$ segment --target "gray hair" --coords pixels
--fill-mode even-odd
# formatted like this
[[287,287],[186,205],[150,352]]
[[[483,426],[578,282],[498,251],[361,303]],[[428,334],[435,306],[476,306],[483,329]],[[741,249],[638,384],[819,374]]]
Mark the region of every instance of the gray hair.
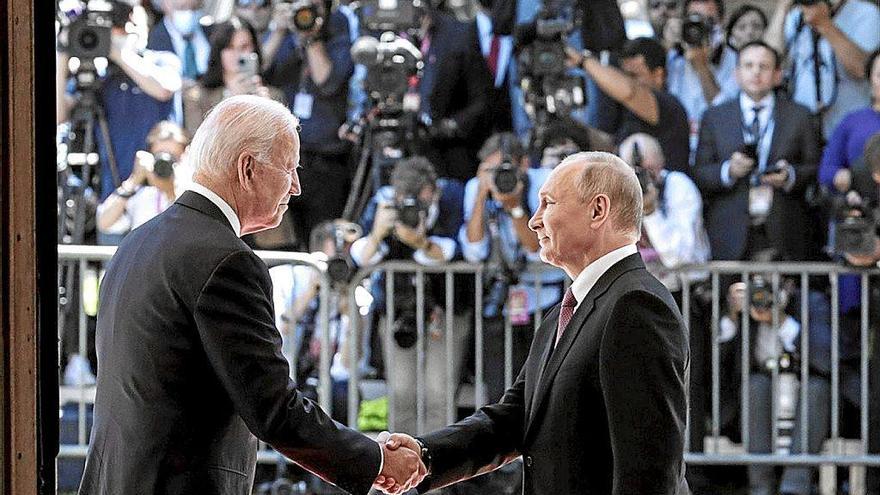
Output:
[[637,239],[640,237],[643,214],[643,199],[640,185],[633,169],[619,157],[611,153],[592,151],[573,154],[561,162],[560,166],[572,163],[586,163],[573,185],[580,201],[586,204],[598,194],[604,194],[608,196],[611,204],[610,219],[614,227],[621,233],[629,234]]
[[629,136],[622,141],[619,146],[619,155],[623,160],[632,165],[635,145],[637,144],[640,152],[643,158],[649,156],[655,156],[659,157],[661,163],[665,166],[665,157],[661,146],[658,140],[649,134],[643,133],[636,133]]
[[296,133],[299,125],[298,119],[283,104],[265,97],[250,95],[239,95],[225,99],[211,109],[195,133],[189,148],[189,160],[195,173],[214,179],[219,179],[227,176],[234,170],[235,164],[241,153],[250,152],[257,161],[265,163],[271,159],[273,148],[279,137]]

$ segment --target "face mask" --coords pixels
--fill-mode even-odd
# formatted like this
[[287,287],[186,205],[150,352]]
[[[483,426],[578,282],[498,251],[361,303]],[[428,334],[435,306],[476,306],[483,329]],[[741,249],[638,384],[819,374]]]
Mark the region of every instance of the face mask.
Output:
[[172,13],[171,20],[177,31],[181,34],[185,36],[191,35],[195,30],[198,25],[200,16],[197,15],[197,11],[191,10],[177,10]]

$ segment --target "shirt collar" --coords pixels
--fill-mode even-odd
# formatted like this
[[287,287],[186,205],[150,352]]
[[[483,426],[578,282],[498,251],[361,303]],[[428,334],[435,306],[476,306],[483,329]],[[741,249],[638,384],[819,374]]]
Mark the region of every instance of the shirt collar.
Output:
[[753,114],[754,108],[757,104],[763,107],[760,113],[762,117],[769,114],[772,110],[775,103],[775,95],[771,92],[759,101],[756,102],[749,97],[745,92],[740,92],[740,104],[743,115],[749,118]]
[[578,307],[599,279],[604,273],[619,261],[637,252],[636,244],[629,244],[612,251],[606,254],[589,264],[577,277],[570,286],[578,305]]
[[237,237],[241,237],[241,224],[237,215],[230,205],[214,192],[206,187],[193,181],[188,189],[203,196],[217,206],[229,222]]

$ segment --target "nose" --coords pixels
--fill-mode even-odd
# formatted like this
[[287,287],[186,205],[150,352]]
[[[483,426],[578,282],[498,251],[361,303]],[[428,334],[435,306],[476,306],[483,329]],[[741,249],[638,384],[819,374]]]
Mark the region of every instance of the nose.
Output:
[[290,196],[299,196],[301,193],[301,188],[299,180],[298,173],[295,168],[291,177]]
[[536,211],[529,221],[528,226],[532,231],[537,232],[537,230],[543,226],[542,221],[543,209],[543,205],[536,210]]

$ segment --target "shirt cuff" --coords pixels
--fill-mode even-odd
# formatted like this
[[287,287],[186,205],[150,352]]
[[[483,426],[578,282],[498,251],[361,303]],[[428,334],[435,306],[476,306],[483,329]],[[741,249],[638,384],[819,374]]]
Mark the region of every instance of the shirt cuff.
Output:
[[431,243],[436,244],[442,252],[443,256],[443,260],[436,260],[430,257],[425,250],[421,249],[417,250],[413,253],[413,260],[420,264],[428,266],[435,265],[451,261],[455,254],[455,240],[445,237],[429,236],[428,239]]
[[734,182],[730,176],[729,172],[730,166],[730,162],[731,161],[727,160],[722,163],[721,168],[721,180],[724,185],[728,187],[733,186]]
[[381,475],[384,469],[384,463],[385,459],[384,454],[384,449],[381,443],[377,442],[377,446],[379,447],[380,453],[380,463],[379,470],[377,474],[377,478]]
[[377,250],[371,258],[370,260],[363,260],[363,253],[368,241],[368,237],[366,236],[355,241],[350,248],[350,253],[352,260],[356,265],[361,267],[375,265],[382,261],[388,252],[388,247],[384,242],[380,242]]
[[787,173],[788,171],[786,183],[783,187],[783,190],[788,193],[793,189],[796,179],[796,172],[795,167],[788,163],[787,168]]
[[466,261],[473,263],[478,263],[484,261],[488,256],[489,241],[488,237],[485,233],[481,240],[474,242],[467,241],[466,226],[463,226],[459,234],[459,242],[462,248],[462,253]]

